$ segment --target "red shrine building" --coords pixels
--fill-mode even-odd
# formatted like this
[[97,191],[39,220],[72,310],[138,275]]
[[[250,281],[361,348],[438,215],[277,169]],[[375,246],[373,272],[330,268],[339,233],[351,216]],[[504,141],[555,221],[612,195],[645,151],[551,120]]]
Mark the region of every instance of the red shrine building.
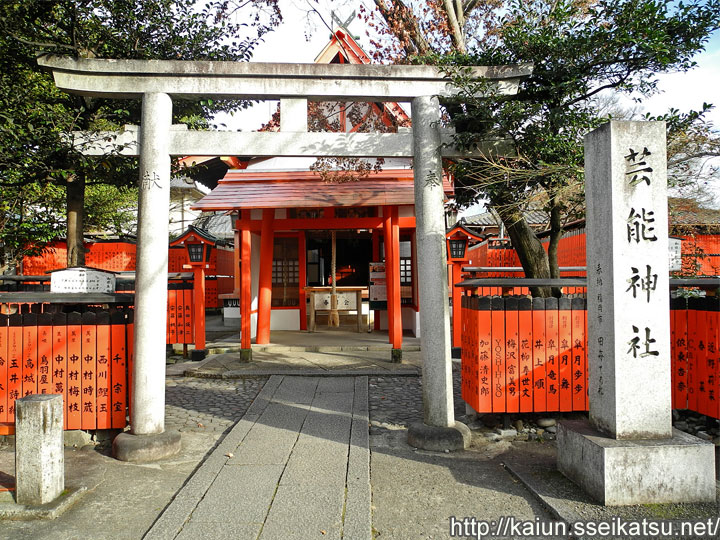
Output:
[[[240,320],[242,348],[249,349],[251,337],[259,344],[269,343],[272,330],[307,330],[310,313],[323,308],[323,296],[315,293],[330,285],[330,265],[333,236],[336,244],[336,285],[340,291],[364,289],[364,299],[371,284],[371,263],[384,263],[384,302],[363,302],[365,313],[373,308],[375,329],[389,331],[389,340],[395,350],[401,348],[403,331],[419,336],[413,171],[410,159],[377,159],[253,158],[241,159],[193,209],[230,214],[232,219],[235,241],[235,291],[224,298],[226,306],[239,306],[235,311]],[[308,103],[308,131],[365,132],[395,132],[409,128],[410,118],[398,103]],[[369,63],[369,58],[347,32],[339,28],[316,59],[317,63]],[[277,114],[263,130],[277,130],[279,122]],[[348,297],[347,311],[364,309],[349,301],[355,298],[354,293]],[[452,193],[452,185],[444,178],[446,196]],[[307,306],[311,296],[316,305]]]

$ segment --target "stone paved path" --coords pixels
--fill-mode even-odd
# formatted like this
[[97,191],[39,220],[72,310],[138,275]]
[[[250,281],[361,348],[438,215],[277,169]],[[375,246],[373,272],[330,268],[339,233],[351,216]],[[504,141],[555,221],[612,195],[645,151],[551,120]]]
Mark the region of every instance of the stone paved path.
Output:
[[312,538],[371,538],[371,528],[367,377],[305,377],[271,376],[247,411],[180,491],[146,535],[145,539],[246,538],[271,539]]

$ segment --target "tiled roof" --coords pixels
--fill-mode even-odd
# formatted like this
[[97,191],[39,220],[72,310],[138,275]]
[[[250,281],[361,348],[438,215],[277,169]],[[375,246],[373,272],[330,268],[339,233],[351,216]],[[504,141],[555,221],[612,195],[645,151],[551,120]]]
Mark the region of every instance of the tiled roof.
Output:
[[[207,211],[264,208],[306,208],[356,206],[409,205],[414,204],[414,187],[412,169],[392,169],[370,174],[361,180],[339,183],[325,183],[317,173],[309,171],[264,172],[238,171],[231,171],[210,194],[194,204],[192,208]],[[446,179],[444,183],[445,191],[453,191]]]
[[232,217],[228,214],[215,214],[210,213],[202,215],[193,222],[193,226],[203,229],[218,238],[234,240],[234,233],[232,225]]
[[[484,213],[465,217],[465,224],[472,226],[497,226],[498,224],[494,215],[488,211]],[[532,225],[543,225],[547,224],[549,220],[549,216],[546,212],[539,210],[529,210],[524,213],[527,222]]]

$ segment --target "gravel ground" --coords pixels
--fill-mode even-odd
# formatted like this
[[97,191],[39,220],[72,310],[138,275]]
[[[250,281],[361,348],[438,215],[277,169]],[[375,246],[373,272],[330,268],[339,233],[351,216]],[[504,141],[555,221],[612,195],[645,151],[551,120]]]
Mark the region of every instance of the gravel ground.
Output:
[[166,428],[184,431],[207,433],[214,432],[219,436],[240,419],[262,388],[267,379],[266,377],[247,378],[230,380],[206,379],[196,379],[180,377],[173,377],[166,380]]
[[[376,435],[389,430],[395,430],[423,420],[422,389],[422,377],[410,376],[401,377],[369,377],[369,389],[370,435]],[[459,365],[453,365],[453,381],[455,412],[456,419],[461,420],[465,413],[464,403],[461,398]]]

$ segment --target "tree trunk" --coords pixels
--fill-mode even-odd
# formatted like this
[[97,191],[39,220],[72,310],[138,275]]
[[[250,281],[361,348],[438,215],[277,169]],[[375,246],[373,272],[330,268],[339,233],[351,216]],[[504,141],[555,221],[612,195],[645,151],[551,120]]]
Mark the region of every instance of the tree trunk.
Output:
[[84,210],[85,180],[82,175],[73,175],[68,179],[66,190],[67,218],[67,263],[68,267],[85,265],[85,253],[83,233],[84,231]]
[[[509,208],[504,204],[497,204],[497,200],[492,202],[496,208],[505,226],[513,247],[516,251],[527,278],[550,279],[550,271],[547,254],[534,232],[524,219],[521,210],[514,208]],[[552,297],[552,291],[550,287],[531,287],[530,290],[533,297]]]
[[[560,274],[558,260],[558,250],[559,242],[562,236],[563,231],[562,220],[562,212],[560,206],[551,201],[550,222],[550,232],[548,250],[548,259],[550,274],[551,278],[560,278]],[[552,287],[553,296],[558,297],[562,297],[562,289],[559,287]]]
[[449,32],[454,49],[461,53],[466,53],[465,39],[463,32],[463,11],[456,12],[453,0],[444,0],[445,13],[447,17]]

